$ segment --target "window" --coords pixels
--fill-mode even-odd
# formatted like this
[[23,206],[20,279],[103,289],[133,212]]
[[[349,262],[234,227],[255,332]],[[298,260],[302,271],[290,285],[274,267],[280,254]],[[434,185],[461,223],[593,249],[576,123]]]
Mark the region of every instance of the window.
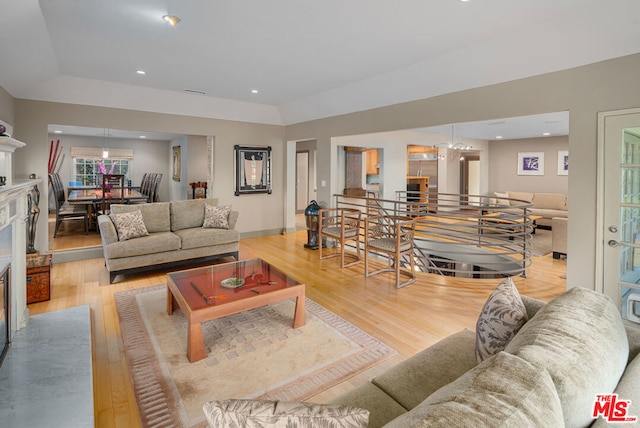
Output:
[[103,148],[95,147],[75,147],[71,147],[70,153],[73,160],[73,171],[72,180],[78,183],[76,185],[87,185],[92,186],[97,184],[96,176],[101,173],[99,165],[103,163],[107,173],[120,174],[125,174],[125,180],[130,177],[130,169],[133,158],[133,150],[120,148],[109,148],[109,159],[102,159]]
[[[97,185],[96,175],[100,173],[98,163],[103,161],[100,159],[73,158],[74,172],[73,181],[76,181],[80,185]],[[115,160],[106,159],[104,160],[105,170],[109,173],[113,165],[113,174],[124,174],[126,179],[129,175],[129,161],[125,160],[113,159]]]

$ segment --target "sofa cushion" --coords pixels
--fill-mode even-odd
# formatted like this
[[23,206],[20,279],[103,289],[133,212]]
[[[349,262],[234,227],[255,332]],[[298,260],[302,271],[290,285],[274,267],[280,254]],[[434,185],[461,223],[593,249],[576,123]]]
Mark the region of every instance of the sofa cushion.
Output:
[[231,205],[219,206],[214,206],[206,204],[205,207],[205,214],[202,227],[205,228],[210,228],[229,229],[229,216],[231,209]]
[[527,311],[516,287],[510,277],[503,280],[488,298],[481,311],[476,324],[476,359],[478,363],[503,350],[509,342],[528,320]]
[[140,204],[134,204],[130,205],[126,204],[113,204],[109,207],[112,214],[117,214],[131,212],[139,210],[142,214],[145,225],[149,233],[166,232],[170,232],[170,227],[169,202],[156,202],[158,203]]
[[533,197],[533,208],[545,209],[560,210],[567,210],[567,203],[566,205],[567,198],[565,194],[555,193],[535,193]]
[[427,427],[563,427],[562,409],[552,379],[543,367],[537,366],[507,352],[500,352],[482,363],[453,382],[441,388],[409,412],[398,417],[385,426],[389,428]]
[[232,399],[206,402],[203,407],[207,421],[211,427],[243,427],[282,428],[331,427],[354,428],[366,428],[368,424],[368,410],[342,406],[277,401]]
[[[626,408],[628,412],[627,416],[634,416],[640,419],[640,389],[638,386],[638,379],[640,379],[640,356],[636,356],[628,365],[619,382],[614,391],[618,396],[618,400],[630,400],[630,406]],[[611,424],[607,422],[601,417],[591,426],[596,428],[607,427],[611,427]],[[624,424],[620,426],[630,426],[628,425]]]
[[373,379],[372,382],[406,409],[412,409],[439,388],[453,381],[469,370],[477,365],[475,355],[475,333],[466,329],[449,336],[432,345]]
[[176,250],[180,249],[180,238],[172,232],[159,232],[137,239],[126,241],[120,241],[108,244],[106,248],[107,253],[105,256],[112,259],[159,253]]
[[198,228],[202,227],[205,213],[205,204],[217,206],[217,198],[211,199],[195,199],[179,201],[172,201],[170,206],[171,230],[174,231],[190,228],[198,227]]
[[548,371],[556,387],[562,405],[566,427],[585,426],[590,423],[596,394],[607,394],[613,392],[626,366],[629,353],[628,341],[619,310],[607,295],[576,286],[554,299],[542,308],[533,318],[528,321],[506,347],[505,351],[518,356]]
[[523,201],[532,202],[534,194],[530,192],[517,192],[509,191],[508,194],[510,199],[517,199],[515,200],[511,200],[510,203],[511,206],[519,206],[524,204],[525,203],[520,201]]
[[111,213],[110,217],[117,231],[119,241],[124,241],[145,236],[149,234],[145,225],[141,212],[137,210],[132,212],[117,214]]
[[210,246],[238,242],[240,238],[239,232],[235,230],[208,228],[193,228],[189,229],[185,229],[174,232],[181,240],[181,247],[183,250]]
[[366,382],[359,386],[350,390],[331,400],[327,403],[365,409],[369,411],[369,428],[381,427],[395,418],[407,412],[407,410],[397,402],[376,386],[370,382]]

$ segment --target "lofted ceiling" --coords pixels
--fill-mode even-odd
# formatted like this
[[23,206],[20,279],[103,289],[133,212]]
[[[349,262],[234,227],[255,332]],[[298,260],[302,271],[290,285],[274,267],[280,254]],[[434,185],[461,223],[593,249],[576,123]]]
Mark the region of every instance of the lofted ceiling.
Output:
[[[0,21],[0,83],[13,97],[276,124],[289,124],[383,106],[565,69],[640,52],[640,1],[634,0],[429,0],[403,0],[399,2],[376,0],[322,0],[235,1],[209,0],[93,0],[3,0]],[[174,27],[161,19],[164,14],[177,15],[183,21]]]

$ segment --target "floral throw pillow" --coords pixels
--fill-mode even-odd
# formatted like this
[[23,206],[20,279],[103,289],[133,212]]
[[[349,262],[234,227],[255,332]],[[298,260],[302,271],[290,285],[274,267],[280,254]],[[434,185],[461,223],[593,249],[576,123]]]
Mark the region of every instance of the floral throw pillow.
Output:
[[520,295],[511,278],[507,278],[494,290],[485,303],[476,324],[476,359],[478,363],[503,350],[520,329],[528,320],[526,309]]
[[223,206],[216,206],[205,204],[205,215],[203,224],[203,228],[210,228],[229,229],[229,224],[228,220],[231,209],[231,205]]
[[110,217],[115,226],[118,236],[118,240],[123,241],[149,235],[148,231],[145,225],[141,211],[137,210],[132,212],[116,214],[109,214]]
[[243,427],[278,428],[282,427],[291,428],[326,427],[355,428],[363,428],[368,427],[369,411],[349,406],[310,404],[311,403],[259,400],[231,400],[209,401],[202,407],[210,427]]

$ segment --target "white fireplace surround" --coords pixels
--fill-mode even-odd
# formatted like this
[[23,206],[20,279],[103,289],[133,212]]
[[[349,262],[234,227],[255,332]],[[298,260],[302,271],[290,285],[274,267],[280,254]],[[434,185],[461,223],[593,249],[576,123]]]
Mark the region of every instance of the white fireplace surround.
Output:
[[0,243],[0,256],[5,264],[11,264],[11,277],[10,304],[11,310],[10,329],[12,338],[16,331],[26,326],[28,318],[28,311],[26,303],[26,259],[28,211],[27,196],[33,187],[41,183],[41,179],[13,181],[12,164],[12,155],[15,149],[23,147],[25,144],[11,138],[0,137],[0,175],[7,177],[7,184],[0,187],[0,236],[6,237],[10,235],[11,239],[3,239]]

